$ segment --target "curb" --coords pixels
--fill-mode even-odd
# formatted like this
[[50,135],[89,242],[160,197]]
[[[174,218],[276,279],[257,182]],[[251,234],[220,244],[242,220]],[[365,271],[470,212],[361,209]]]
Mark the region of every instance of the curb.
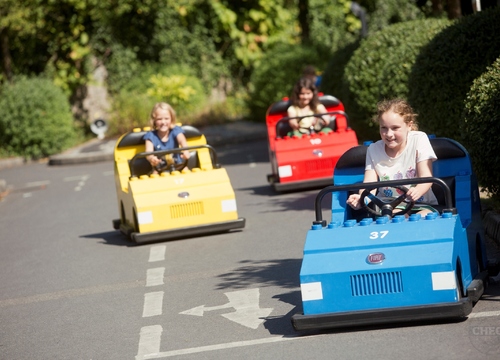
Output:
[[113,153],[95,152],[84,153],[72,154],[68,155],[62,154],[56,155],[49,157],[48,165],[71,165],[89,163],[111,160],[113,160]]

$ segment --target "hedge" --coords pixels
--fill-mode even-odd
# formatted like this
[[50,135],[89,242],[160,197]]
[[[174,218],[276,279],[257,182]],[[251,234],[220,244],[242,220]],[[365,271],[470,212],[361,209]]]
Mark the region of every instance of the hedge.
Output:
[[440,136],[449,137],[461,141],[463,137],[461,124],[463,123],[464,101],[474,80],[482,74],[500,55],[500,6],[467,16],[455,22],[436,36],[429,44],[423,48],[417,58],[409,79],[409,87],[410,91],[408,99],[420,116],[420,122],[426,130]]
[[413,65],[419,53],[420,49],[430,42],[433,38],[451,23],[445,19],[427,19],[425,20],[415,20],[391,25],[363,40],[346,65],[344,79],[349,89],[349,98],[353,105],[353,112],[366,126],[376,128],[371,119],[376,110],[376,105],[380,100],[397,97],[407,98],[409,93],[408,80]]
[[77,138],[72,114],[68,100],[64,92],[51,81],[43,78],[23,78],[11,85],[7,84],[1,89],[0,104],[0,143],[5,154],[21,156],[27,159],[39,159],[59,152],[75,144]]
[[465,104],[464,120],[460,129],[463,136],[464,144],[467,148],[471,156],[472,162],[481,187],[492,194],[495,198],[500,199],[500,185],[499,181],[500,167],[500,143],[497,136],[500,132],[500,58],[497,58],[495,62],[482,75],[475,79],[466,97]]

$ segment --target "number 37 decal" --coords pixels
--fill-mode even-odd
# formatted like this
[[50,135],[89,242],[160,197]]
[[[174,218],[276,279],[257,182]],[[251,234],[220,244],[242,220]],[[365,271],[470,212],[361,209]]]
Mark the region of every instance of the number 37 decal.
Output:
[[381,239],[385,237],[389,232],[390,231],[381,231],[377,232],[371,232],[370,235],[370,239],[376,239],[381,238]]

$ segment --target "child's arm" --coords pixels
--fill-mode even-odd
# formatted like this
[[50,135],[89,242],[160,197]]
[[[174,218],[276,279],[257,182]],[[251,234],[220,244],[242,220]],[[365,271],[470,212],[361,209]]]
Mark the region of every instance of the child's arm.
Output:
[[[361,208],[362,207],[359,200],[360,200],[360,195],[363,190],[359,190],[361,191],[357,194],[351,194],[347,200],[347,204],[350,205],[353,209],[357,210]],[[364,174],[364,178],[363,182],[365,183],[378,181],[378,177],[375,171],[376,170],[366,170]]]
[[[299,124],[297,119],[291,119],[290,121],[289,119],[289,124],[292,129],[293,130],[295,131],[299,129]],[[293,117],[297,116],[297,115],[294,110],[293,107],[289,107],[287,111],[288,118],[289,117]]]
[[[316,119],[318,120],[323,124],[321,125],[327,126],[329,125],[331,120],[331,116],[329,115],[324,115]],[[326,113],[328,112],[326,108],[323,104],[319,104],[317,108],[317,113],[319,114]]]
[[[177,136],[177,140],[181,148],[188,147],[187,140],[184,134],[185,133],[179,133]],[[190,154],[188,150],[186,150],[182,152],[181,157],[186,160],[189,159],[190,155]]]
[[[153,167],[153,168],[158,165],[161,161],[159,158],[154,155],[149,155],[146,157],[147,159]],[[153,143],[149,140],[145,140],[145,151],[147,152],[151,152],[155,151]]]
[[[418,184],[414,187],[411,187],[406,194],[406,199],[410,201],[416,201],[422,197],[431,187],[433,183],[424,183],[422,184]],[[417,171],[418,177],[433,177],[432,170],[432,160],[428,159],[417,163]]]

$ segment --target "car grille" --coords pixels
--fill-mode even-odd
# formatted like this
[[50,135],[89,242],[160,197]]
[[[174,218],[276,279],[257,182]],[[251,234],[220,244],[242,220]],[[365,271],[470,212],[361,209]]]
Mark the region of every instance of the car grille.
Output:
[[316,160],[310,160],[305,162],[305,167],[307,172],[314,172],[326,170],[333,170],[334,166],[333,161],[332,159],[318,159]]
[[352,296],[362,296],[386,294],[403,293],[403,286],[401,272],[385,272],[383,273],[373,273],[354,275],[350,276],[351,284]]
[[203,202],[192,202],[188,203],[176,205],[172,205],[170,208],[171,218],[175,219],[185,217],[195,216],[204,214]]

